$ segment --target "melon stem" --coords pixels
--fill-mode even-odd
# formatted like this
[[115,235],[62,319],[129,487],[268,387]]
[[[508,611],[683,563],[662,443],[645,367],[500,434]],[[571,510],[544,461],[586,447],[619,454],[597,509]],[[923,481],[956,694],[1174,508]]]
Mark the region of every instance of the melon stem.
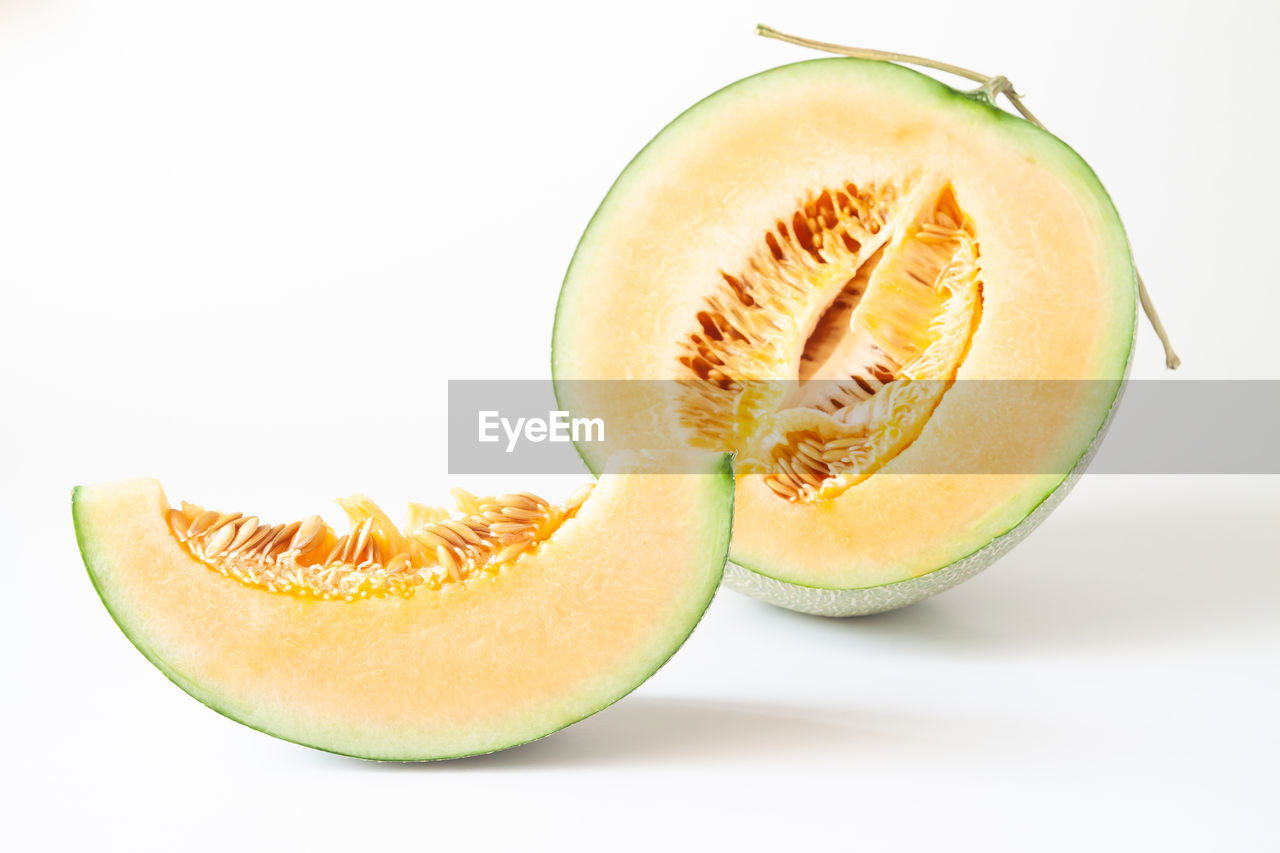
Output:
[[[1047,128],[1027,107],[1008,79],[1002,75],[991,76],[958,66],[924,57],[874,49],[854,47],[813,40],[780,32],[764,24],[758,24],[755,31],[758,35],[803,47],[837,55],[926,67],[971,80],[981,85],[972,94],[995,106],[999,96],[1003,94],[1020,114],[1030,123],[1048,132]],[[1135,276],[1139,299],[1143,311],[1164,349],[1166,368],[1177,369],[1181,364],[1142,277],[1135,267]]]

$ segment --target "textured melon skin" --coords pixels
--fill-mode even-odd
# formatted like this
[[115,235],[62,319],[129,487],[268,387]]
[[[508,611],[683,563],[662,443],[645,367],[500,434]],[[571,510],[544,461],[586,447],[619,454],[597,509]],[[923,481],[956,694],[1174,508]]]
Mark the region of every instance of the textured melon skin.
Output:
[[[1022,519],[978,549],[937,569],[895,582],[857,588],[827,588],[786,581],[770,575],[768,566],[747,566],[732,554],[723,582],[732,589],[798,612],[830,616],[868,615],[900,608],[937,594],[979,573],[1021,542],[1059,505],[1082,475],[1097,450],[1118,407],[1123,387],[1120,379],[1114,399],[1071,471],[1054,487],[1046,491]],[[608,218],[611,198],[639,179],[639,167],[648,151],[665,135],[685,133],[685,127],[696,125],[701,108],[760,78],[806,65],[842,64],[883,67],[887,75],[924,80],[931,96],[960,99],[979,108],[987,119],[1018,135],[1030,147],[1052,153],[1065,174],[1104,204],[1113,232],[1115,257],[1124,259],[1130,271],[1130,295],[1124,339],[1113,337],[1123,348],[1123,376],[1127,376],[1132,357],[1136,328],[1137,291],[1127,239],[1111,199],[1090,166],[1061,139],[967,92],[959,91],[912,69],[891,64],[852,59],[819,59],[767,71],[740,80],[698,102],[674,120],[635,157],[615,182],[584,233],[578,249],[580,254],[597,223]],[[568,286],[561,291],[552,346],[552,369],[557,379],[570,377],[561,369],[562,349],[573,307]],[[600,466],[587,447],[579,446],[580,455],[593,471]],[[573,264],[565,278],[566,286],[573,278]]]
[[255,730],[292,743],[348,757],[382,761],[419,762],[462,758],[504,750],[538,740],[590,716],[617,702],[638,687],[667,662],[691,635],[709,606],[718,588],[727,559],[732,520],[734,481],[731,456],[720,455],[706,476],[715,482],[707,490],[708,512],[721,518],[721,523],[705,530],[708,552],[713,554],[714,571],[707,572],[708,582],[686,592],[696,599],[690,603],[694,617],[681,626],[682,631],[668,638],[662,651],[643,674],[623,689],[588,706],[571,709],[552,725],[534,732],[524,731],[507,742],[481,749],[409,754],[390,752],[375,741],[359,747],[360,736],[342,738],[340,745],[311,737],[298,737],[291,734],[287,721],[277,725],[250,718],[232,699],[185,675],[166,661],[142,636],[145,632],[125,615],[126,608],[114,599],[103,579],[102,567],[113,547],[93,531],[82,487],[73,488],[72,511],[78,544],[94,589],[116,625],[142,655],[183,691],[218,713]]
[[[842,589],[812,587],[784,581],[731,561],[726,567],[723,584],[729,588],[763,601],[795,611],[819,616],[840,617],[871,615],[903,608],[943,592],[976,575],[1008,553],[1040,525],[1059,505],[1083,475],[1098,449],[1118,410],[1124,386],[1114,400],[1103,425],[1070,473],[1021,522],[980,549],[944,567],[924,575],[894,583],[862,588]],[[1126,373],[1132,361],[1132,349]]]

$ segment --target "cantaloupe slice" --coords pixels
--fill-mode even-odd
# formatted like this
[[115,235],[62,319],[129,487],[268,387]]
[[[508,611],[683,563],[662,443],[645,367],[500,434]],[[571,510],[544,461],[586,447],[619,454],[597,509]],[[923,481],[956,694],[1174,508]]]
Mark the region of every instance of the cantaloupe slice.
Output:
[[[1068,146],[1047,132],[994,106],[983,92],[963,93],[900,65],[856,59],[822,59],[779,68],[734,83],[672,121],[625,169],[590,222],[571,263],[557,308],[552,361],[561,405],[607,422],[613,449],[653,435],[673,435],[689,445],[738,452],[738,507],[727,584],[783,606],[832,616],[875,612],[911,603],[971,576],[1016,543],[1062,498],[1086,463],[1114,408],[1131,353],[1135,322],[1135,274],[1121,221],[1094,173]],[[602,463],[597,445],[579,446],[593,470]],[[603,379],[671,381],[609,386]]]
[[399,530],[367,498],[345,501],[353,532],[340,537],[317,519],[282,526],[194,507],[169,508],[159,483],[145,479],[76,488],[72,506],[80,548],[94,585],[120,628],[149,660],[193,697],[235,720],[278,737],[336,753],[386,760],[424,760],[490,752],[542,737],[599,710],[634,689],[665,662],[688,636],[713,597],[727,559],[734,483],[728,456],[704,454],[687,475],[654,474],[652,460],[625,460],[590,491],[558,506],[524,493],[484,498],[458,492],[458,513],[413,506],[409,525]]

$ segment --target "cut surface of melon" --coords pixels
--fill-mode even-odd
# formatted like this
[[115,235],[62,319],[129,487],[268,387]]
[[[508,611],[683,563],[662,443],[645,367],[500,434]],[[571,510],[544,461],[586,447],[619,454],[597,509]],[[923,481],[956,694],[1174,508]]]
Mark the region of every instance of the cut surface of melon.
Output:
[[[786,607],[833,615],[873,612],[913,602],[972,574],[1028,532],[1073,483],[1113,412],[1133,344],[1136,283],[1125,234],[1111,202],[1092,171],[1066,144],[1039,128],[919,73],[888,63],[843,58],[800,62],[739,81],[698,104],[669,125],[627,167],[597,211],[572,259],[557,309],[552,361],[562,407],[604,419],[615,436],[678,435],[686,445],[738,453],[737,511],[728,583]],[[613,393],[580,390],[600,379],[671,380]],[[603,464],[597,447],[579,446],[593,471]]]
[[144,479],[76,488],[72,501],[78,540],[93,583],[118,625],[147,658],[192,696],[235,720],[281,738],[341,754],[388,760],[425,760],[490,752],[539,738],[593,713],[631,691],[662,665],[692,631],[719,584],[727,556],[734,482],[728,456],[702,453],[688,475],[659,474],[653,460],[623,459],[588,492],[558,506],[522,492],[484,499],[460,492],[458,513],[413,506],[406,527],[397,529],[367,498],[344,501],[353,526],[344,539],[316,520],[268,527],[240,514],[170,506],[158,482]]

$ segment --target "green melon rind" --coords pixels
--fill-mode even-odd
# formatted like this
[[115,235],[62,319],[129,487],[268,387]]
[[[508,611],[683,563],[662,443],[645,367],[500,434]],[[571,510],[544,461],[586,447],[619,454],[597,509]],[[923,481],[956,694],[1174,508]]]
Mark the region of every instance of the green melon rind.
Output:
[[[953,106],[964,105],[982,120],[999,123],[1002,131],[1020,136],[1023,143],[1047,156],[1063,175],[1069,176],[1096,201],[1101,223],[1112,243],[1108,257],[1127,267],[1130,282],[1127,315],[1128,333],[1124,342],[1122,376],[1127,377],[1136,336],[1137,286],[1128,240],[1114,203],[1091,167],[1076,151],[1055,135],[966,92],[962,92],[916,70],[887,62],[844,57],[815,59],[774,68],[729,84],[688,108],[659,132],[628,164],[614,182],[585,229],[566,274],[556,308],[552,340],[552,371],[558,404],[564,407],[560,386],[560,342],[572,311],[573,269],[594,230],[607,220],[612,199],[632,181],[639,179],[646,159],[707,105],[764,78],[802,72],[812,68],[844,66],[858,67],[861,72],[893,78],[895,83],[914,84],[916,96],[934,97]],[[981,572],[1023,540],[1058,506],[1082,475],[1098,449],[1121,401],[1124,380],[1119,378],[1115,396],[1102,422],[1070,472],[1040,499],[1020,521],[974,552],[925,574],[895,582],[862,588],[824,588],[778,579],[762,568],[753,568],[731,558],[723,577],[726,587],[798,612],[829,616],[868,615],[905,607],[946,590]],[[598,477],[603,461],[593,458],[592,448],[576,442],[577,451],[589,469]]]
[[251,729],[291,743],[346,757],[377,761],[418,762],[450,760],[494,753],[539,740],[591,716],[624,698],[655,674],[686,642],[702,619],[721,583],[730,545],[735,488],[732,458],[730,454],[721,454],[708,475],[717,481],[709,490],[709,500],[720,503],[720,508],[712,507],[708,513],[721,521],[707,530],[707,542],[715,543],[712,553],[720,555],[712,560],[722,568],[708,573],[711,582],[693,595],[695,617],[690,622],[686,631],[659,653],[643,675],[627,688],[585,711],[576,710],[561,721],[535,734],[518,738],[507,744],[486,749],[442,755],[392,755],[381,753],[375,748],[364,750],[336,747],[290,736],[274,726],[246,719],[252,715],[236,707],[238,703],[202,687],[169,665],[139,637],[106,590],[95,564],[98,547],[89,533],[81,499],[82,486],[73,487],[72,510],[77,542],[92,584],[102,603],[121,632],[148,661],[183,691],[213,711]]
[[[683,134],[694,132],[706,111],[708,120],[716,109],[727,109],[735,97],[748,94],[753,85],[782,84],[788,77],[833,70],[856,69],[859,74],[888,81],[884,85],[897,88],[902,96],[944,103],[948,109],[965,110],[976,121],[999,125],[1000,132],[1020,136],[1019,142],[1052,160],[1063,174],[1091,192],[1114,239],[1113,253],[1127,262],[1132,276],[1132,263],[1128,241],[1113,202],[1090,165],[1074,150],[1056,135],[967,92],[961,91],[917,70],[889,62],[848,57],[826,57],[783,65],[737,80],[708,95],[679,114],[634,155],[608,189],[580,237],[564,277],[555,310],[551,346],[552,377],[559,401],[559,382],[564,376],[562,339],[573,315],[575,289],[572,285],[575,267],[589,251],[595,231],[606,226],[615,202],[633,182],[641,180],[649,161],[661,157],[665,147],[678,144]],[[603,461],[590,458],[594,447],[575,444],[587,467],[598,476]],[[1127,363],[1128,351],[1117,353],[1117,364]],[[1136,283],[1130,311],[1136,313]]]

